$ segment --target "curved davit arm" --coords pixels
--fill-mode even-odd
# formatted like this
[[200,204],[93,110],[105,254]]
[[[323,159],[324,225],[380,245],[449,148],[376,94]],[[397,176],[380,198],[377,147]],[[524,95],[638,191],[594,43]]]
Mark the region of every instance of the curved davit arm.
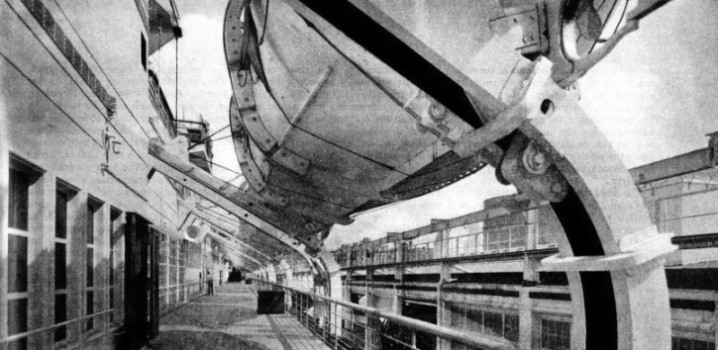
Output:
[[[670,310],[663,257],[675,249],[668,235],[658,235],[628,172],[601,132],[578,106],[570,86],[637,25],[637,21],[665,1],[632,1],[637,9],[618,19],[627,25],[594,51],[603,33],[584,23],[607,23],[613,14],[594,9],[588,0],[558,0],[507,2],[464,1],[455,6],[441,6],[441,1],[420,1],[412,11],[392,7],[393,2],[360,0],[251,0],[230,0],[225,20],[225,50],[234,93],[230,115],[237,154],[251,188],[271,207],[317,226],[302,241],[322,242],[332,223],[349,224],[351,214],[436,190],[491,164],[500,182],[512,184],[537,201],[549,200],[566,233],[558,238],[560,254],[541,261],[543,271],[565,271],[569,278],[573,304],[572,349],[670,349]],[[453,37],[468,39],[465,46],[445,44]],[[583,41],[571,41],[571,32],[582,33]],[[432,22],[444,10],[449,17]],[[477,24],[467,35],[465,23]],[[444,28],[435,23],[465,27]]]

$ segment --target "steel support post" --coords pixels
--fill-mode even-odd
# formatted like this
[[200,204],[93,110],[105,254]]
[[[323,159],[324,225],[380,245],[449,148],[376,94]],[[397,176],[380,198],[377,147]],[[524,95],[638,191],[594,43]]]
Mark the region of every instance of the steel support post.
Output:
[[519,330],[520,328],[518,345],[520,350],[528,350],[532,349],[532,340],[535,332],[531,332],[534,328],[532,305],[530,297],[530,293],[534,286],[540,284],[538,272],[539,262],[534,258],[524,256],[524,268],[522,286],[519,292]]
[[234,238],[237,243],[244,248],[252,251],[259,256],[253,257],[256,260],[261,258],[268,262],[273,260],[273,258],[269,256],[249,243],[245,242],[239,237],[233,234],[237,229],[236,227],[229,227],[225,224],[221,222],[215,217],[211,216],[206,210],[199,210],[191,209],[187,215],[182,225],[178,229],[181,233],[191,222],[192,217],[196,217],[217,228],[225,232]]
[[[448,327],[450,326],[452,316],[451,311],[448,307],[448,303],[444,300],[445,298],[443,289],[445,284],[451,279],[451,271],[452,265],[442,261],[440,268],[440,279],[437,288],[437,318],[439,326]],[[437,341],[438,350],[451,350],[451,342],[447,339],[439,338]],[[444,231],[438,236],[443,236]]]
[[[365,350],[376,350],[381,349],[381,343],[380,324],[378,315],[370,312],[365,313],[366,317],[365,342]],[[366,301],[367,307],[374,308],[375,306],[375,299],[373,291],[373,284],[372,284],[374,273],[374,269],[366,269]]]
[[[473,333],[469,333],[456,329],[443,327],[433,324],[408,317],[399,315],[374,308],[351,303],[344,300],[334,299],[319,295],[314,295],[315,298],[329,302],[338,304],[354,311],[359,311],[372,316],[377,319],[382,318],[394,324],[404,327],[413,331],[419,331],[435,335],[438,337],[450,339],[466,345],[472,348],[491,350],[515,350],[515,345],[505,340],[502,340],[495,337],[484,337]],[[297,291],[292,288],[277,286],[286,291]]]
[[671,349],[671,324],[667,283],[663,266],[664,256],[676,249],[670,242],[670,235],[659,235],[627,170],[604,136],[579,107],[575,100],[549,78],[550,62],[538,62],[536,77],[532,83],[537,85],[533,93],[529,92],[522,102],[529,110],[528,119],[520,128],[550,159],[568,183],[569,188],[564,199],[552,205],[566,233],[557,238],[561,255],[542,260],[542,270],[567,271],[570,283],[574,320],[572,328],[572,349]]
[[[325,249],[323,249],[318,255],[318,259],[325,268],[327,276],[328,285],[324,292],[329,296],[335,298],[343,296],[343,288],[341,278],[341,266],[336,261],[333,253]],[[341,314],[341,311],[337,310],[339,306],[332,303],[327,311],[329,315],[327,321],[329,325],[334,324],[338,324],[339,320],[336,318],[337,314]],[[338,328],[331,333],[337,337],[339,334]]]
[[[526,120],[512,136],[523,135],[535,143],[540,152],[545,152],[558,174],[563,195],[552,206],[566,233],[557,238],[562,255],[543,261],[543,269],[566,271],[570,283],[573,310],[572,349],[657,349],[668,350],[670,346],[670,310],[662,257],[674,248],[666,237],[658,235],[629,174],[603,135],[570,97],[549,77],[539,78],[538,73],[530,84],[540,87],[519,102],[525,108]],[[371,0],[283,0],[306,20],[332,40],[359,45],[479,130],[484,125],[482,120],[490,121],[507,107],[381,10]],[[498,163],[494,144],[475,149],[494,165]],[[519,177],[512,180],[520,188],[531,187],[531,181]],[[512,138],[499,139],[505,152]],[[464,98],[467,94],[478,104],[478,108]],[[537,69],[547,63],[537,62]]]

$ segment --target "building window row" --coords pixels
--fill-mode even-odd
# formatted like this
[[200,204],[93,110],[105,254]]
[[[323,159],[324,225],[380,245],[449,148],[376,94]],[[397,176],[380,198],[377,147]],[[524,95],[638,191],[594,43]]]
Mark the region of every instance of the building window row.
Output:
[[[8,191],[7,204],[8,227],[0,237],[2,245],[8,245],[8,265],[0,267],[7,276],[5,292],[0,294],[0,310],[6,310],[7,315],[0,315],[3,323],[0,328],[8,329],[4,339],[0,339],[0,347],[11,349],[44,348],[82,340],[102,330],[108,330],[113,315],[109,312],[115,305],[115,295],[111,294],[114,283],[114,260],[119,252],[110,252],[112,230],[107,229],[104,221],[110,218],[102,214],[106,204],[66,182],[51,175],[21,158],[11,155],[8,172]],[[110,259],[109,264],[101,263],[101,259]],[[118,221],[120,215],[118,210],[114,209]]]
[[[30,214],[30,188],[37,182],[39,175],[28,171],[20,164],[12,162],[9,171],[8,210],[8,222],[7,241],[8,251],[13,253],[8,256],[7,272],[8,276],[6,301],[7,305],[8,334],[11,335],[28,332],[28,301],[29,297],[28,274],[30,230],[29,218]],[[10,349],[23,349],[27,347],[27,340],[23,338],[10,343]]]
[[571,321],[563,317],[540,316],[540,338],[539,342],[541,350],[570,350]]
[[712,350],[716,349],[715,343],[713,342],[701,340],[687,338],[677,337],[672,337],[672,350]]
[[[199,279],[199,273],[201,270],[201,266],[195,266],[191,263],[201,261],[201,250],[200,245],[159,232],[160,238],[159,260],[160,296],[160,309],[165,310],[182,303],[186,302],[192,295],[196,295],[200,290]],[[193,276],[187,277],[187,273],[197,273],[196,277]]]
[[[506,339],[513,342],[518,342],[519,338],[519,317],[516,311],[508,310],[494,310],[480,309],[468,304],[449,304],[447,310],[450,314],[450,327],[475,332]],[[465,349],[461,344],[455,344],[451,349]]]

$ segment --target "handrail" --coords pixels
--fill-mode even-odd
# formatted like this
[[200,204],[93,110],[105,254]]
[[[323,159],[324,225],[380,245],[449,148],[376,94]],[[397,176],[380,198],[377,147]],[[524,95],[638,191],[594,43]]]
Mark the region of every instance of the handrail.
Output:
[[35,334],[44,332],[52,330],[56,328],[69,325],[78,322],[99,316],[117,311],[114,309],[109,309],[107,310],[84,316],[45,327],[36,329],[22,333],[14,334],[0,340],[0,344],[7,343],[17,340],[25,338]]
[[515,344],[505,341],[488,337],[476,337],[464,332],[436,325],[430,323],[365,306],[348,302],[342,300],[307,292],[294,288],[267,281],[251,278],[247,279],[253,280],[297,293],[305,294],[313,297],[319,299],[333,303],[355,310],[363,312],[368,316],[381,317],[399,325],[407,327],[411,329],[425,332],[445,338],[463,343],[471,346],[489,350],[511,350],[519,348]]

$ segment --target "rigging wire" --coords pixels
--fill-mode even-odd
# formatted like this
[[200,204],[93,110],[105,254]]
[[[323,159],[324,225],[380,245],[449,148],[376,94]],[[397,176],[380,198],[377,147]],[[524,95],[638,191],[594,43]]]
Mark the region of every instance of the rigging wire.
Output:
[[234,174],[235,175],[239,175],[243,176],[243,174],[232,169],[212,161],[208,160],[206,160],[202,157],[191,154],[190,153],[190,158],[193,158],[201,160],[206,162],[212,165],[226,170]]
[[223,136],[216,139],[212,139],[213,142],[217,142],[223,140],[228,139],[233,137],[233,135],[225,135],[227,136]]
[[236,180],[240,178],[240,177],[244,177],[244,174],[237,174],[236,176],[226,182],[231,182]]
[[[241,236],[236,236],[233,231],[227,230],[226,228],[214,225],[234,240],[235,240],[241,245],[243,245],[251,249],[251,251],[258,253],[265,258],[269,259],[269,256],[263,252],[258,248],[249,243],[244,241]],[[211,210],[205,210],[204,213],[214,217],[216,219],[223,221],[234,228],[239,232],[239,221],[234,221],[223,214],[217,213]],[[236,219],[237,217],[231,214],[230,215]]]
[[195,145],[190,146],[188,150],[191,150],[196,147],[207,142],[207,141],[211,140],[211,138],[220,132],[230,127],[230,124],[227,124],[227,125],[221,128],[210,135],[201,140],[194,144]]
[[[290,189],[275,185],[271,185],[271,186],[288,192],[294,194],[309,198],[332,206],[338,206],[347,209],[352,209],[343,206],[339,204],[333,203],[324,199],[311,196],[307,194],[298,192]],[[190,154],[190,158],[198,159],[206,162],[213,165],[226,170],[236,175],[240,176],[244,176],[244,174],[235,171],[227,167],[205,159],[201,157]],[[241,191],[236,185],[232,184],[228,181],[217,178],[223,183],[239,191]],[[304,214],[298,214],[303,215]]]
[[63,9],[56,0],[53,0],[62,15],[66,20],[72,30],[77,36],[81,43],[97,66],[112,88],[118,96],[120,100],[128,111],[131,116],[135,121],[138,125],[144,134],[149,138],[150,136],[148,132],[144,128],[139,121],[127,104],[121,94],[114,85],[112,81],[106,73],[84,40],[70,20]]

